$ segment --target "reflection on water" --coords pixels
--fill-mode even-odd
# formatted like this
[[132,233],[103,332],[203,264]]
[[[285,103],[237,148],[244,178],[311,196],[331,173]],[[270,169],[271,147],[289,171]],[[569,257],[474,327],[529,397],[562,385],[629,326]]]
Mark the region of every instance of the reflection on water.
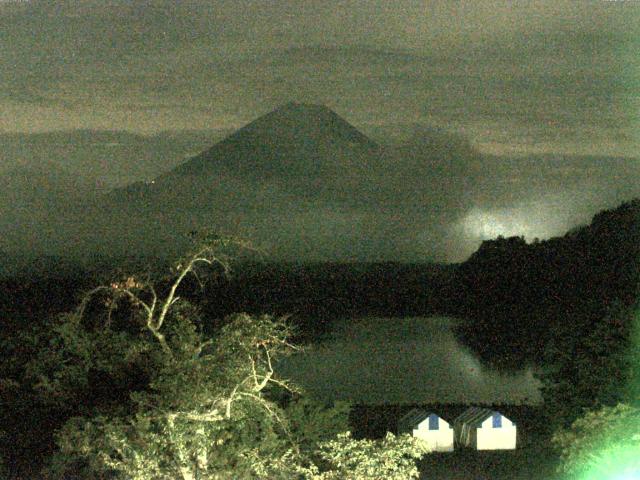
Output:
[[349,400],[358,403],[380,404],[427,403],[488,403],[531,404],[540,402],[539,384],[530,369],[514,375],[502,374],[484,367],[471,353],[456,340],[451,330],[455,320],[441,317],[418,317],[414,318],[378,318],[346,319],[336,323],[328,340],[309,347],[302,353],[296,355],[279,366],[280,374],[293,379],[310,393],[323,398]]

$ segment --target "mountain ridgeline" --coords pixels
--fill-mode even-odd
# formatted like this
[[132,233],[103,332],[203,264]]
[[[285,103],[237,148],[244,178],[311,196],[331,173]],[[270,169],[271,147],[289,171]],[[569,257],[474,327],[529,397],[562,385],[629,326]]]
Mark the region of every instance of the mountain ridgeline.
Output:
[[17,253],[62,254],[85,258],[97,255],[145,255],[170,256],[183,250],[187,232],[208,229],[250,239],[273,259],[281,261],[425,261],[433,258],[439,247],[441,255],[446,247],[442,234],[449,222],[461,216],[470,176],[461,165],[478,164],[479,155],[467,145],[457,144],[450,138],[431,130],[429,141],[422,143],[419,149],[391,150],[377,144],[326,106],[289,103],[256,119],[207,149],[165,172],[108,192],[60,198],[56,204],[65,207],[48,213],[35,224],[26,218],[13,218],[14,235],[0,247]]
[[95,257],[152,256],[170,258],[188,246],[187,233],[196,230],[211,230],[248,239],[274,261],[315,262],[460,262],[472,253],[486,233],[480,223],[494,212],[505,217],[507,231],[517,233],[508,223],[521,224],[523,218],[542,225],[544,237],[558,235],[602,209],[640,195],[635,176],[639,173],[635,159],[570,157],[507,158],[481,155],[468,140],[452,132],[407,121],[396,124],[362,126],[367,136],[329,108],[320,105],[289,103],[261,116],[236,131],[165,133],[150,138],[117,132],[84,131],[0,137],[4,164],[17,166],[26,161],[39,164],[37,169],[0,171],[0,183],[8,194],[0,204],[0,248],[15,256],[54,255],[89,261]]
[[289,103],[253,121],[203,153],[174,169],[170,175],[199,175],[217,173],[224,171],[246,175],[259,181],[281,177],[299,179],[313,184],[330,176],[350,175],[355,170],[368,170],[374,166],[369,164],[371,155],[379,150],[378,146],[332,110],[320,105]]

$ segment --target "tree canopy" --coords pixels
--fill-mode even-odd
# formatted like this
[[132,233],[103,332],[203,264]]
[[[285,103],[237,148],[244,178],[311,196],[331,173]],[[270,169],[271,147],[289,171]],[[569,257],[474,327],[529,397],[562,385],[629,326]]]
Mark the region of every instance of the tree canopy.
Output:
[[27,367],[27,376],[43,402],[63,412],[66,419],[56,434],[57,449],[47,473],[52,477],[120,478],[132,480],[258,478],[296,478],[312,480],[390,478],[418,478],[415,461],[428,451],[422,443],[408,436],[396,437],[390,434],[383,440],[356,440],[349,435],[346,405],[323,406],[304,396],[297,386],[278,375],[277,363],[300,348],[289,342],[293,330],[287,319],[237,313],[226,318],[216,331],[208,332],[198,309],[180,297],[180,285],[188,275],[198,279],[201,267],[229,269],[229,258],[224,251],[238,244],[214,237],[175,264],[169,282],[159,289],[152,279],[132,276],[87,291],[76,310],[60,316],[44,337],[46,341]]

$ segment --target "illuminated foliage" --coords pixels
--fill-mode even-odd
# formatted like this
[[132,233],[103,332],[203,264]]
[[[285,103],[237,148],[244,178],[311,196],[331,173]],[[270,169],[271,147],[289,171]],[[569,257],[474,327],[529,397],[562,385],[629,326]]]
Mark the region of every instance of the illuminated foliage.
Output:
[[50,478],[119,478],[131,480],[259,479],[296,478],[313,480],[377,478],[404,479],[417,478],[416,459],[426,452],[423,446],[410,437],[388,437],[383,441],[354,440],[347,434],[335,435],[347,430],[347,406],[329,408],[301,398],[297,387],[277,375],[276,362],[299,349],[288,341],[293,331],[286,319],[240,314],[229,316],[213,336],[204,333],[197,309],[178,296],[179,285],[189,273],[197,277],[197,266],[217,264],[228,270],[228,259],[218,253],[223,245],[216,239],[176,264],[173,280],[162,291],[149,281],[132,276],[89,291],[76,311],[61,317],[51,330],[51,339],[29,366],[29,375],[45,401],[60,408],[66,408],[69,418],[57,434],[58,450],[47,472]]
[[288,452],[278,460],[271,459],[267,462],[260,462],[256,470],[262,478],[278,478],[284,471],[291,476],[283,478],[299,478],[307,480],[399,480],[416,479],[420,476],[415,461],[430,451],[426,444],[418,441],[408,435],[395,436],[389,432],[381,442],[367,439],[357,440],[352,438],[350,432],[346,432],[333,439],[319,444],[316,452],[317,464],[301,465],[292,462],[292,453]]
[[640,409],[623,404],[612,407],[606,407],[588,412],[573,423],[571,427],[554,434],[553,443],[561,449],[561,471],[573,478],[584,480],[593,480],[638,478],[640,474]]

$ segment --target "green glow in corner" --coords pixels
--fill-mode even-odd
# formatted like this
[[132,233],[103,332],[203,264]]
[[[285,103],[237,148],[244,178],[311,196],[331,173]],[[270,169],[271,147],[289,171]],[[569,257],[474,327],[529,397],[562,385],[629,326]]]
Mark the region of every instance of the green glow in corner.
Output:
[[586,474],[581,480],[640,480],[640,441],[634,445],[614,446],[601,450],[589,463],[589,469]]

